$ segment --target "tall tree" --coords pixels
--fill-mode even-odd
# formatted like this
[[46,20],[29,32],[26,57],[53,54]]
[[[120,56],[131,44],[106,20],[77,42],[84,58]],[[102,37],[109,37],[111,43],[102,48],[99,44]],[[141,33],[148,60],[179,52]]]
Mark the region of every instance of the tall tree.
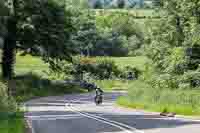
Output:
[[[151,31],[150,34],[150,43],[147,47],[149,52],[149,56],[153,59],[158,69],[162,69],[160,70],[163,71],[174,74],[174,71],[176,71],[178,66],[182,65],[186,67],[188,67],[187,61],[183,54],[181,54],[185,52],[180,52],[180,50],[184,51],[185,48],[196,46],[200,46],[200,36],[199,32],[200,26],[200,14],[199,16],[200,11],[199,8],[200,4],[198,0],[193,1],[187,0],[173,0],[169,1],[167,0],[163,0],[163,5],[161,8],[166,12],[161,12],[161,18],[158,22],[153,22],[149,31]],[[188,63],[195,62],[194,66],[198,66],[198,65],[200,61],[194,60],[196,61],[191,61]],[[176,60],[174,59],[176,54],[177,58],[178,57]],[[182,58],[178,58],[181,57],[182,55]]]
[[14,68],[16,48],[20,48],[20,49],[25,51],[35,49],[42,56],[44,61],[50,64],[51,68],[55,68],[56,64],[61,60],[71,60],[71,56],[72,48],[68,42],[70,37],[70,33],[73,29],[73,26],[71,24],[72,20],[71,20],[70,16],[72,16],[72,12],[70,10],[66,11],[65,1],[61,2],[57,2],[54,0],[5,0],[2,4],[9,9],[9,15],[5,16],[6,20],[6,25],[7,33],[4,38],[5,43],[3,47],[2,66],[2,72],[3,78],[9,80],[13,78],[14,74]]
[[89,56],[91,55],[91,51],[95,44],[98,38],[98,35],[96,27],[95,19],[93,15],[90,15],[91,12],[89,10],[88,13],[84,12],[82,12],[78,18],[76,25],[76,31],[73,35],[72,41],[74,45],[78,48],[78,52],[82,55],[86,55]]

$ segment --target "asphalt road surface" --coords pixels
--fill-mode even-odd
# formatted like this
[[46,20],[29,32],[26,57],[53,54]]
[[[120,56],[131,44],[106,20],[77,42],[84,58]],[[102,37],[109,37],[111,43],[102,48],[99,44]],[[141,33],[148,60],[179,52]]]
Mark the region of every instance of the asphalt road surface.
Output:
[[98,106],[94,105],[94,93],[86,94],[75,94],[62,96],[50,97],[43,98],[32,100],[26,103],[25,104],[28,111],[25,115],[27,119],[28,123],[31,127],[33,133],[200,133],[200,121],[180,118],[172,118],[162,117],[155,113],[146,113],[142,111],[137,111],[128,109],[124,109],[116,106],[114,102],[118,96],[124,95],[124,93],[116,92],[106,93],[104,96],[104,101],[102,105]]

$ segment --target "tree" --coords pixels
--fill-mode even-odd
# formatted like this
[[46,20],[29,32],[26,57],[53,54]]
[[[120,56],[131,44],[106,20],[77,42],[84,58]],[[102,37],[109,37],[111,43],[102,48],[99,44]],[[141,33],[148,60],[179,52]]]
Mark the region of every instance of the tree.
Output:
[[101,1],[100,0],[96,0],[96,2],[95,0],[93,5],[94,9],[102,9],[103,7],[103,5]]
[[81,55],[85,55],[90,56],[91,54],[92,49],[96,43],[96,42],[98,39],[98,33],[96,27],[95,19],[93,15],[90,15],[90,14],[89,10],[88,13],[84,12],[83,12],[76,18],[78,18],[76,23],[75,21],[76,28],[76,32],[73,35],[72,40],[73,44],[77,47],[79,52]]
[[[2,74],[4,79],[11,80],[14,75],[14,70],[15,56],[16,48],[20,48],[22,50],[26,51],[32,49],[36,47],[43,51],[38,53],[42,56],[44,61],[50,64],[51,68],[55,68],[56,64],[61,60],[70,60],[71,58],[70,56],[72,51],[71,46],[68,45],[68,41],[70,37],[70,33],[73,29],[73,26],[71,24],[71,19],[70,17],[72,13],[66,10],[64,3],[59,2],[59,3],[53,0],[49,0],[45,1],[41,0],[7,0],[3,2],[3,6],[10,12],[3,18],[6,20],[6,25],[3,25],[6,27],[7,33],[4,38],[3,54],[2,59]],[[11,4],[7,4],[8,1]]]
[[15,52],[16,44],[17,26],[17,17],[18,17],[16,12],[17,6],[17,1],[15,0],[8,2],[8,9],[10,10],[9,13],[9,17],[8,15],[6,25],[7,33],[4,39],[3,51],[2,56],[2,75],[4,79],[12,80],[11,79],[14,73],[13,67],[15,60]]
[[117,4],[118,8],[124,8],[125,6],[125,1],[123,0],[117,0]]
[[[200,27],[200,12],[199,8],[200,4],[198,0],[193,1],[187,0],[174,0],[170,1],[166,0],[163,0],[163,6],[160,8],[165,11],[161,13],[161,19],[155,22],[150,22],[149,29],[146,31],[150,31],[146,41],[148,45],[146,44],[147,54],[153,61],[157,71],[163,74],[168,74],[173,77],[179,76],[179,78],[185,78],[184,76],[198,71],[198,67],[200,63],[200,53],[197,57],[196,52],[200,46],[200,31],[199,33]],[[188,48],[191,54],[187,55]],[[180,82],[185,82],[184,80]],[[177,81],[178,83],[178,78]]]

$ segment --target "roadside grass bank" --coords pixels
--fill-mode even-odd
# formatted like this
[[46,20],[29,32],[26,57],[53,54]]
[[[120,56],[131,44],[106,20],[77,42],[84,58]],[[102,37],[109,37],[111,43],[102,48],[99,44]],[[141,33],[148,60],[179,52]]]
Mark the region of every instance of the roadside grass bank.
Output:
[[15,79],[17,91],[16,94],[17,95],[16,99],[18,102],[22,102],[28,100],[32,98],[40,97],[51,96],[67,94],[78,93],[83,93],[87,91],[77,85],[69,84],[65,84],[57,82],[52,82],[51,80],[43,78],[40,76],[36,75],[32,73],[28,73],[28,74],[17,76]]
[[198,90],[172,90],[164,88],[160,89],[153,88],[149,85],[143,81],[138,80],[133,82],[128,89],[128,96],[120,97],[117,101],[118,105],[130,108],[139,109],[143,109],[148,111],[161,112],[172,112],[181,115],[195,116],[199,116],[200,114],[200,91]]
[[0,133],[24,133],[25,131],[24,119],[23,115],[24,116],[23,112],[20,112],[18,109],[16,101],[14,99],[7,96],[6,86],[1,80],[0,83]]
[[17,113],[13,114],[7,113],[0,113],[0,132],[3,133],[25,133],[25,125],[23,115],[23,113]]

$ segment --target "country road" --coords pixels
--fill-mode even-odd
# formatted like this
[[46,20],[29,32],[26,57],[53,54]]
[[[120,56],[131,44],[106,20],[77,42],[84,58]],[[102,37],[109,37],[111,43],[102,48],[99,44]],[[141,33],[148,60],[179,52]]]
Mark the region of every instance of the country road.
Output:
[[31,128],[33,133],[200,133],[200,121],[196,120],[192,120],[180,118],[170,118],[162,117],[155,113],[146,113],[142,111],[136,111],[128,109],[124,109],[116,106],[114,102],[115,102],[116,98],[120,96],[126,94],[121,92],[111,92],[109,93],[105,93],[104,99],[105,99],[104,103],[100,106],[96,106],[93,101],[94,93],[84,94],[74,94],[62,96],[49,97],[37,99],[32,100],[25,103],[26,107],[28,111],[25,115]]

